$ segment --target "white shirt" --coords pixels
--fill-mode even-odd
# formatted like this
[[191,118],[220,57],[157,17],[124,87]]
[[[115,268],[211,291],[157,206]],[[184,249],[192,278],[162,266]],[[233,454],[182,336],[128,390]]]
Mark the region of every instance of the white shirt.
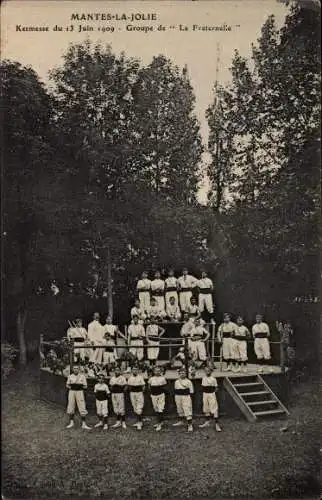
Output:
[[107,395],[110,394],[110,391],[107,384],[105,383],[96,383],[94,387],[94,393],[98,391],[105,391]]
[[104,334],[108,333],[110,336],[115,337],[117,326],[115,325],[110,324],[106,324],[103,326]]
[[146,328],[146,334],[147,338],[150,337],[156,337],[158,340],[159,336],[159,326],[156,324],[149,324]]
[[169,317],[176,318],[180,318],[181,316],[180,308],[175,304],[174,305],[168,304],[167,307],[167,314]]
[[152,292],[157,290],[159,291],[163,291],[165,286],[165,282],[161,279],[153,279],[155,280],[151,281],[151,290]]
[[140,293],[140,290],[148,289],[149,291],[151,288],[151,280],[147,279],[140,279],[137,284],[137,289]]
[[193,320],[189,319],[186,323],[183,324],[181,329],[180,334],[182,336],[187,336],[191,334],[192,330],[193,330],[195,329],[195,325]]
[[130,375],[127,382],[127,385],[132,386],[145,386],[145,382],[142,376],[142,375],[139,374],[135,376],[134,375]]
[[99,321],[95,320],[93,320],[88,326],[88,337],[90,341],[96,343],[100,344],[104,342],[104,332],[105,334],[104,328],[100,323]]
[[123,374],[122,376],[120,373],[120,375],[116,377],[117,376],[112,376],[110,379],[110,386],[117,385],[123,386],[127,385],[127,383],[126,379]]
[[85,328],[83,327],[70,327],[67,331],[67,335],[68,339],[80,338],[81,337],[84,339],[88,338],[87,337],[87,332]]
[[199,315],[200,313],[199,307],[196,305],[194,305],[190,304],[187,310],[188,313],[191,314],[195,315]]
[[165,311],[162,309],[157,305],[153,306],[151,306],[147,308],[146,313],[150,316],[154,316],[154,317],[158,316],[162,317],[165,315]]
[[202,379],[201,385],[205,387],[212,386],[216,387],[218,386],[217,381],[217,379],[212,375],[208,376],[204,376]]
[[237,336],[241,336],[246,338],[247,337],[249,332],[247,327],[244,325],[239,325],[241,326],[236,325],[236,330],[235,332]]
[[206,333],[205,328],[201,325],[197,326],[191,330],[190,335],[192,339],[195,337],[201,337],[201,338],[205,337]]
[[205,289],[209,289],[209,288],[213,289],[213,283],[211,279],[207,277],[200,279],[197,283],[197,285],[200,290]]
[[255,335],[259,333],[266,333],[268,337],[270,333],[269,327],[266,323],[262,322],[260,323],[255,323],[252,328],[252,332],[254,336]]
[[194,391],[193,385],[192,383],[189,379],[185,378],[186,379],[177,379],[175,382],[174,387],[175,391],[177,389],[184,389],[188,388],[191,395],[192,393],[193,395]]
[[191,275],[185,275],[187,276],[182,276],[178,278],[178,283],[179,285],[183,292],[185,288],[191,288],[195,287],[197,283],[197,279]]
[[145,337],[145,330],[142,324],[130,324],[128,328],[128,333],[130,338],[137,337],[141,338]]
[[131,308],[131,317],[138,316],[140,320],[145,318],[144,310],[135,306]]
[[161,376],[152,376],[149,380],[148,382],[150,386],[162,386],[167,384],[165,377],[160,375]]
[[165,282],[166,288],[173,287],[177,287],[177,278],[173,277],[169,277],[165,279]]
[[83,373],[79,373],[76,375],[73,373],[68,376],[66,386],[68,387],[72,384],[82,384],[84,388],[87,388],[87,381],[85,376]]

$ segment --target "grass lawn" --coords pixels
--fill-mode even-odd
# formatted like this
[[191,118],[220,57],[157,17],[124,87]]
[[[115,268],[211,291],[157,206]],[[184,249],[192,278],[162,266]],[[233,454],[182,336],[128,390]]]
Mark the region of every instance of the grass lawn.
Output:
[[[147,422],[141,433],[129,425],[126,431],[117,429],[104,432],[99,429],[85,431],[78,428],[65,430],[67,420],[64,410],[41,402],[38,398],[38,373],[34,368],[29,368],[23,373],[16,373],[3,385],[2,448],[2,492],[4,497],[29,499],[44,498],[54,498],[58,500],[71,497],[118,499],[167,499],[172,500],[229,498],[277,498],[318,497],[319,441],[320,437],[319,404],[317,396],[318,384],[305,384],[294,390],[290,407],[289,431],[279,432],[285,420],[267,421],[251,424],[243,420],[222,419],[223,433],[217,433],[212,429],[196,429],[194,433],[188,434],[181,428],[166,427],[161,433],[155,433],[152,426],[153,421]],[[88,421],[91,426],[96,422],[96,416],[90,414]]]

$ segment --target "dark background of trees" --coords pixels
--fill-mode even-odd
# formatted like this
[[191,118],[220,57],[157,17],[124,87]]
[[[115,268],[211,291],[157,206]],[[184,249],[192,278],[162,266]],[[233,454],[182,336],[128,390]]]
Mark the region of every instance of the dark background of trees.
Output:
[[[65,334],[68,320],[80,314],[87,322],[95,309],[105,314],[111,310],[117,323],[126,323],[134,296],[135,283],[142,270],[174,267],[178,274],[185,264],[196,275],[205,267],[215,282],[218,320],[224,310],[244,314],[248,323],[259,309],[271,324],[278,319],[290,319],[294,325],[299,360],[315,368],[318,350],[319,303],[314,301],[319,289],[320,129],[320,11],[293,5],[282,29],[277,31],[272,15],[264,25],[260,39],[253,45],[252,61],[244,60],[236,50],[231,69],[232,83],[218,89],[206,113],[210,131],[208,148],[213,158],[208,172],[212,185],[207,206],[197,204],[196,195],[200,173],[197,168],[203,151],[198,122],[194,114],[195,99],[187,68],[181,70],[162,55],[156,56],[148,67],[124,54],[116,56],[110,47],[93,46],[89,43],[69,46],[61,67],[51,73],[51,90],[46,89],[33,70],[11,61],[1,62],[1,89],[4,131],[2,141],[3,183],[3,334],[5,339],[19,345],[21,363],[36,352],[40,333],[51,339]],[[54,296],[50,288],[52,283],[57,283],[59,294]]]

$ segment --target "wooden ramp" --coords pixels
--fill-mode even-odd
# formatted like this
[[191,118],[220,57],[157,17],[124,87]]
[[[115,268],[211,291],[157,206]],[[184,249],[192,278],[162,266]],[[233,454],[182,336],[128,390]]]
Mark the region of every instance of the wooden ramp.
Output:
[[256,374],[257,375],[246,375],[242,377],[233,377],[225,376],[223,383],[225,388],[244,415],[249,422],[254,422],[261,418],[281,417],[289,415],[289,412],[276,395],[266,383],[261,376]]

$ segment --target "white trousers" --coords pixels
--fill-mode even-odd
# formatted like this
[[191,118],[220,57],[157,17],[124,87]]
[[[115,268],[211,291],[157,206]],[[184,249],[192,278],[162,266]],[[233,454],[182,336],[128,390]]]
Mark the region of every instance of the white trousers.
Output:
[[233,359],[237,360],[238,361],[247,361],[248,357],[247,356],[247,342],[243,340],[233,339],[232,337],[231,341],[233,354]]
[[96,411],[98,416],[102,416],[104,417],[108,416],[108,401],[106,400],[100,401],[96,400]]
[[222,355],[224,360],[233,359],[234,357],[234,355],[232,345],[232,339],[230,338],[223,338],[222,345]]
[[139,292],[140,308],[144,310],[145,312],[150,306],[150,292]]
[[166,307],[167,309],[170,304],[170,299],[172,296],[175,300],[175,304],[177,308],[178,307],[179,301],[178,295],[177,291],[170,291],[165,293],[165,301]]
[[97,363],[101,363],[103,362],[104,348],[92,348],[91,351],[90,362]]
[[104,352],[103,356],[103,360],[104,364],[111,364],[115,363],[117,358],[116,355],[116,349],[112,352]]
[[148,360],[157,360],[159,355],[159,343],[158,341],[154,341],[148,340],[148,346],[152,346],[147,349],[147,356]]
[[76,408],[76,406],[81,416],[86,416],[88,412],[87,413],[86,407],[84,393],[83,391],[69,390],[68,397],[67,414],[72,415],[74,415]]
[[190,305],[191,305],[190,300],[192,296],[192,292],[190,291],[181,291],[179,295],[180,305],[181,311],[184,312],[188,312],[188,309]]
[[74,345],[74,358],[76,362],[77,357],[80,357],[81,360],[84,360],[85,358],[85,353],[86,349],[84,348],[77,348],[80,346],[85,346],[85,343],[83,342],[75,342]]
[[142,414],[144,405],[144,396],[143,392],[130,392],[130,400],[135,414],[140,415]]
[[165,405],[165,393],[158,395],[151,395],[152,404],[153,408],[156,413],[161,413],[164,411]]
[[113,410],[116,415],[125,415],[125,398],[123,393],[112,393],[112,402]]
[[192,400],[190,395],[175,395],[175,400],[177,411],[179,417],[192,418]]
[[216,395],[215,393],[203,393],[203,413],[207,416],[212,415],[216,417],[218,417],[218,405]]
[[271,358],[270,351],[270,347],[269,340],[266,338],[255,338],[254,343],[254,349],[258,360],[263,359],[268,360]]
[[214,311],[213,305],[213,301],[212,294],[205,294],[199,293],[198,301],[198,305],[200,312],[202,312],[206,309],[208,313],[212,314]]
[[206,361],[207,359],[207,355],[206,351],[205,342],[200,340],[196,341],[193,341],[189,339],[188,342],[188,346],[193,358],[202,361]]
[[139,361],[141,361],[144,357],[143,340],[138,339],[134,339],[130,341],[130,345],[137,345],[137,347],[130,347],[129,352],[135,356],[136,356]]

